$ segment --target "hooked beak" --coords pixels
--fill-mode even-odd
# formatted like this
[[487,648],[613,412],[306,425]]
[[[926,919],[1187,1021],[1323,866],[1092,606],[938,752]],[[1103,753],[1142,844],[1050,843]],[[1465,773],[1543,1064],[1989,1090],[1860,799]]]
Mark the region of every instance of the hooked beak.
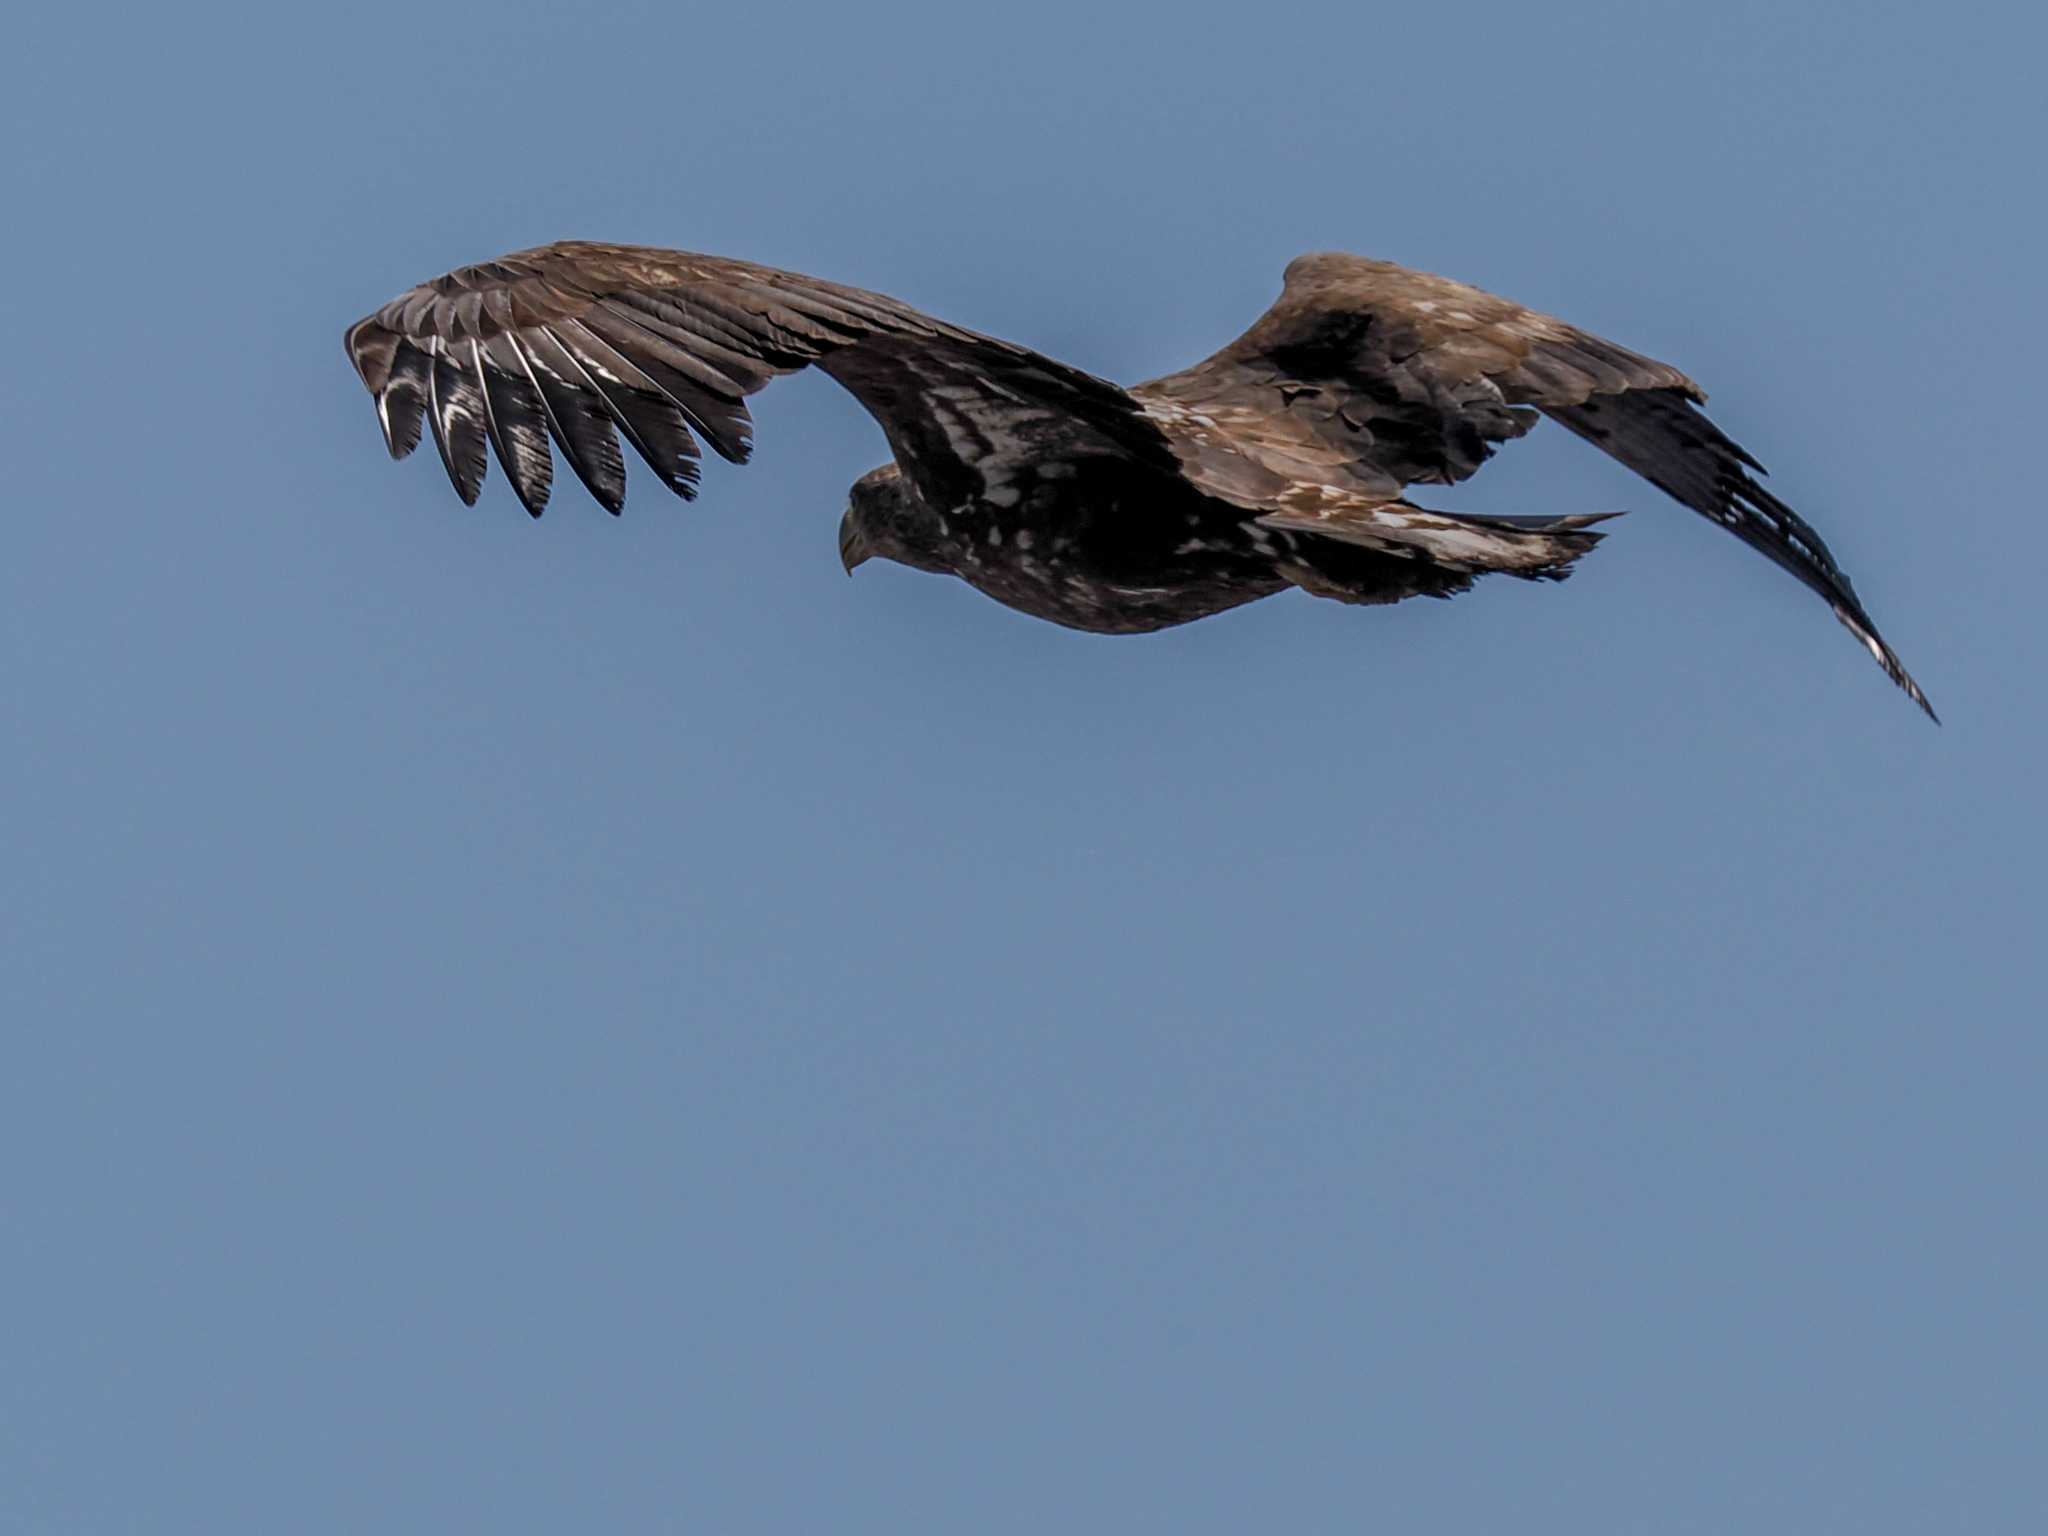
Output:
[[850,578],[858,566],[870,558],[871,552],[866,539],[854,521],[852,510],[850,506],[842,517],[839,532],[839,548],[843,567]]

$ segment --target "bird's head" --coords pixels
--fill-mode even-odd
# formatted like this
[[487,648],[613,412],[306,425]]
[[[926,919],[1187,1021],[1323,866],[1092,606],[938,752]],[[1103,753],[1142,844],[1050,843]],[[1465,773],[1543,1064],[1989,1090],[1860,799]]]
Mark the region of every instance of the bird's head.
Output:
[[865,560],[878,556],[930,572],[949,573],[953,566],[943,558],[944,530],[942,519],[924,503],[893,462],[867,473],[852,485],[839,533],[841,560],[849,575]]

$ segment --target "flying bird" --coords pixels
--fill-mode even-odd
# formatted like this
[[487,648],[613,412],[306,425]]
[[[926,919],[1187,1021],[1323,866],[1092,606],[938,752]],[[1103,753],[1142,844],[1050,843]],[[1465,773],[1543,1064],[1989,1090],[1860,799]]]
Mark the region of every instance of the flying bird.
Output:
[[1146,632],[1204,617],[1291,588],[1356,605],[1455,595],[1487,573],[1557,581],[1603,536],[1591,527],[1613,513],[1499,518],[1428,509],[1404,498],[1408,486],[1455,484],[1548,416],[1771,559],[1820,595],[1893,681],[1933,718],[1927,698],[1880,635],[1820,535],[1761,483],[1762,466],[1703,415],[1704,393],[1682,372],[1553,318],[1450,279],[1347,253],[1309,253],[1288,264],[1280,297],[1240,338],[1188,369],[1126,389],[1016,344],[954,326],[880,294],[740,260],[638,246],[565,241],[462,268],[410,290],[348,329],[345,340],[395,459],[412,452],[426,426],[461,500],[477,500],[492,452],[534,518],[550,499],[554,444],[593,497],[615,515],[626,497],[622,436],[670,491],[694,497],[702,442],[736,464],[752,451],[748,398],[776,377],[816,364],[879,420],[894,459],[855,481],[838,533],[847,572],[873,556],[961,578],[1008,607],[1100,634]]

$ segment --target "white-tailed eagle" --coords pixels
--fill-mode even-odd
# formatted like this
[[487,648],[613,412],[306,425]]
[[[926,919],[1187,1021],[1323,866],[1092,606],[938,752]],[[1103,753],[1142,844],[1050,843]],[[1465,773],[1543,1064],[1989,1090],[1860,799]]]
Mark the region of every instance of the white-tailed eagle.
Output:
[[878,294],[737,260],[645,247],[567,241],[459,269],[405,293],[347,331],[346,349],[375,402],[389,452],[403,458],[428,427],[460,498],[476,501],[493,451],[522,503],[537,518],[551,494],[553,442],[593,497],[615,514],[625,499],[621,435],[671,491],[694,496],[700,439],[733,463],[751,451],[747,398],[775,377],[814,363],[847,388],[882,425],[895,460],[856,481],[839,532],[847,570],[873,555],[960,577],[1006,605],[1065,625],[1106,634],[1148,631],[1197,619],[1288,588],[1364,605],[1462,592],[1482,573],[1557,580],[1598,540],[1597,515],[1503,518],[1430,511],[1402,498],[1408,485],[1457,483],[1547,415],[1764,554],[1819,594],[1897,685],[1932,716],[1927,699],[1875,628],[1819,534],[1760,484],[1761,466],[1697,409],[1706,397],[1685,374],[1552,318],[1445,278],[1343,253],[1306,254],[1288,265],[1281,297],[1243,336],[1190,369],[1126,389],[1016,345],[954,326]]

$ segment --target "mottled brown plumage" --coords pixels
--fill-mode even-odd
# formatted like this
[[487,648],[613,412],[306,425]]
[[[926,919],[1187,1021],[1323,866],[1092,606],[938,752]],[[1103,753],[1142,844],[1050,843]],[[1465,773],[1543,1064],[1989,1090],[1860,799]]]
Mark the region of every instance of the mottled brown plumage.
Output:
[[347,350],[375,402],[392,456],[404,457],[428,428],[460,497],[475,501],[493,451],[522,503],[537,518],[552,492],[551,440],[596,499],[616,514],[626,495],[620,435],[678,495],[695,494],[700,439],[736,463],[752,450],[747,398],[778,376],[815,363],[848,389],[882,425],[895,460],[856,482],[840,535],[848,570],[872,554],[960,577],[1009,606],[1073,627],[1116,634],[1178,624],[1289,588],[1368,605],[1462,591],[1483,573],[1557,579],[1600,538],[1590,517],[1490,518],[1429,511],[1402,498],[1408,485],[1457,483],[1547,414],[1765,554],[1822,596],[1898,685],[1933,715],[1816,532],[1760,485],[1760,466],[1698,411],[1705,395],[1682,373],[1549,317],[1451,280],[1338,252],[1305,255],[1288,266],[1282,296],[1243,336],[1200,364],[1127,390],[1021,347],[941,322],[885,296],[747,262],[648,248],[569,241],[455,271],[402,295],[348,331]]

